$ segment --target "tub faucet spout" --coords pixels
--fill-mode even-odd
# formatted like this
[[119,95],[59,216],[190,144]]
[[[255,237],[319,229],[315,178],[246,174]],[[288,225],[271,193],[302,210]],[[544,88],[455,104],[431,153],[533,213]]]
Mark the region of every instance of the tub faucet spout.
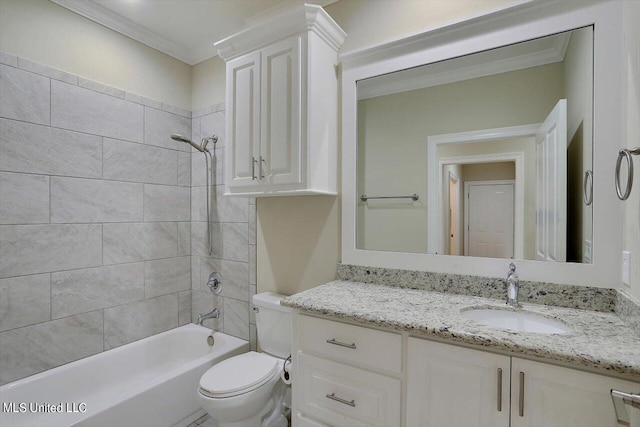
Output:
[[215,307],[211,312],[204,314],[199,314],[197,320],[197,325],[202,325],[204,321],[205,320],[210,319],[214,319],[219,317],[219,310]]
[[509,271],[506,279],[507,291],[507,295],[506,304],[513,307],[519,307],[518,297],[519,291],[519,281],[517,275],[515,271],[516,267],[514,263],[510,263],[509,267]]

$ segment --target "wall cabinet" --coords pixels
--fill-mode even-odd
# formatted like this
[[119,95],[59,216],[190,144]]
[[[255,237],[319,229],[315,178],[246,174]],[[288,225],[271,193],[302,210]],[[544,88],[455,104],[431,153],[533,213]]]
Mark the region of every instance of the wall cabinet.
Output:
[[394,333],[295,313],[294,318],[293,427],[307,426],[497,427],[618,427],[610,392],[611,388],[633,394],[640,392],[640,384],[610,377],[410,336],[406,333]]
[[337,133],[338,103],[336,66],[337,51],[343,42],[345,34],[321,7],[311,5],[301,5],[287,12],[257,24],[242,32],[216,43],[221,57],[226,60],[226,108],[225,195],[265,196],[306,194],[337,194]]
[[613,427],[618,425],[610,394],[611,389],[639,392],[640,384],[562,367],[414,338],[408,338],[407,394],[407,426],[458,426],[567,427]]

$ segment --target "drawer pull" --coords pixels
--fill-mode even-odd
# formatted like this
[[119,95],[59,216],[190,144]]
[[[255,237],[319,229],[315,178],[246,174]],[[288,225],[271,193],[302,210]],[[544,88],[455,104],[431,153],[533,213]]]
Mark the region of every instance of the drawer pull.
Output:
[[355,343],[349,344],[337,341],[336,340],[334,337],[333,339],[329,339],[325,341],[330,344],[348,348],[356,350],[356,345]]
[[525,379],[525,375],[524,372],[520,372],[519,375],[519,382],[520,380],[519,387],[519,416],[522,417],[524,416],[524,389],[525,385],[524,383]]
[[497,372],[497,411],[501,412],[502,410],[502,369],[498,367]]
[[356,407],[356,405],[355,400],[348,401],[346,400],[335,396],[335,393],[330,393],[332,394],[326,394],[326,398],[333,400],[338,402],[352,407]]

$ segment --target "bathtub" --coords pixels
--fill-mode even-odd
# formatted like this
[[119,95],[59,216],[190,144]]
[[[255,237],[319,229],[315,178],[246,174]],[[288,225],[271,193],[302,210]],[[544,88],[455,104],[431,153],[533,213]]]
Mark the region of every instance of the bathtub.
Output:
[[218,332],[214,334],[215,345],[211,348],[206,342],[211,330],[194,324],[189,324],[10,383],[0,387],[0,426],[110,426],[185,426],[205,414],[200,408],[196,396],[199,379],[210,366],[229,357],[249,351],[250,347],[247,341]]

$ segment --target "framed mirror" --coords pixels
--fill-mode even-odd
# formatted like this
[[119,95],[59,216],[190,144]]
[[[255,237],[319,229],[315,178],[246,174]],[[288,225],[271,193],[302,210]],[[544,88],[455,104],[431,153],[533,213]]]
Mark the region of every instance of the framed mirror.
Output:
[[582,179],[592,170],[593,100],[593,27],[589,26],[536,39],[358,81],[357,154],[358,186],[357,245],[360,249],[563,262],[591,262],[592,236],[592,204],[589,198],[592,181]]
[[615,161],[622,137],[621,56],[622,37],[620,1],[528,3],[378,46],[342,55],[342,262],[346,264],[501,277],[514,259],[522,279],[606,287],[619,277],[618,258],[621,249],[620,206],[612,186]]

